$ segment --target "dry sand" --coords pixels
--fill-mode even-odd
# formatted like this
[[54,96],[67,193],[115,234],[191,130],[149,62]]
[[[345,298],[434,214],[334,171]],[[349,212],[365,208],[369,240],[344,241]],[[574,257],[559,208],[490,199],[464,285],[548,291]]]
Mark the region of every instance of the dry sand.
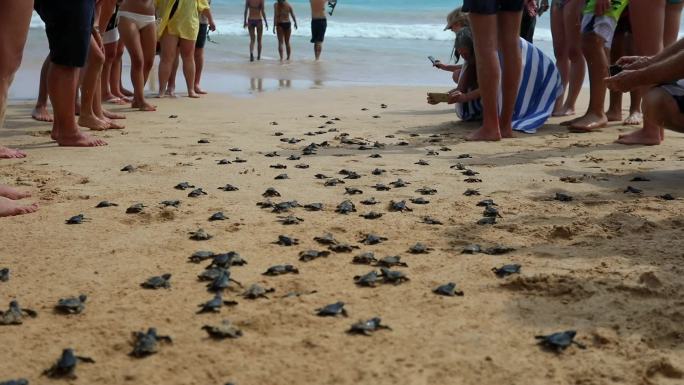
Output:
[[[466,143],[459,139],[474,126],[456,123],[451,109],[424,105],[424,89],[383,87],[273,92],[247,100],[215,95],[198,100],[161,100],[158,113],[129,113],[125,132],[104,134],[111,146],[98,149],[59,149],[47,138],[48,126],[28,120],[29,103],[11,106],[1,143],[28,150],[29,159],[0,162],[0,182],[30,190],[42,207],[37,214],[0,219],[0,267],[10,267],[12,278],[0,284],[2,306],[14,298],[40,314],[21,326],[0,326],[0,380],[23,377],[38,385],[52,382],[39,375],[68,346],[98,362],[79,366],[74,384],[239,384],[681,384],[684,367],[684,198],[684,136],[669,132],[665,144],[655,147],[624,147],[611,142],[625,127],[612,127],[590,135],[569,135],[553,121],[539,133],[492,144]],[[252,301],[238,297],[239,287],[225,294],[240,303],[217,314],[196,315],[197,305],[212,296],[196,278],[205,266],[186,262],[195,250],[238,251],[249,265],[233,268],[233,277],[246,285],[257,282],[277,290],[269,298]],[[351,278],[373,268],[350,263],[353,255],[372,250],[377,256],[402,255],[409,283],[360,289]],[[267,187],[275,187],[285,200],[325,203],[325,212],[293,211],[304,223],[288,227],[277,222],[277,215],[256,206]],[[141,360],[129,357],[132,332],[152,326],[175,339],[156,355]],[[298,251],[323,248],[312,239],[327,232],[362,249],[309,262],[298,262]],[[533,336],[575,328],[586,350],[573,346],[559,355],[539,349]],[[426,185],[439,191],[411,213],[387,213],[388,201],[420,196],[413,191]],[[210,341],[201,327],[228,318],[244,331],[242,339]],[[379,315],[392,329],[367,337],[345,334],[352,321]],[[90,297],[83,315],[55,315],[51,309],[59,298],[84,293]],[[495,226],[476,226],[484,210],[474,204],[487,197],[496,200],[503,216]],[[388,144],[377,151],[360,151],[335,139],[340,132]],[[460,253],[470,243],[513,246],[518,250],[501,256]],[[345,167],[365,175],[335,187],[325,187],[313,174],[334,176]],[[339,300],[346,302],[350,318],[317,318],[314,309]],[[153,291],[138,286],[146,277],[171,272],[172,289]],[[331,146],[299,161],[285,160],[310,142],[330,141]],[[277,277],[261,276],[267,266],[294,263],[302,273]],[[440,297],[430,290],[449,281],[457,282],[465,297]],[[172,187],[183,180],[205,189],[209,195],[194,199]],[[501,280],[490,269],[508,263],[521,263],[522,273]],[[409,187],[378,193],[368,186],[401,178],[412,183]],[[458,161],[479,172],[482,183],[468,184],[454,166]],[[364,246],[356,242],[369,231],[390,239],[379,246]],[[336,214],[333,208],[347,197],[357,203],[357,214]],[[300,246],[285,247],[272,244],[280,233],[300,238]],[[202,227],[215,237],[205,242],[190,241],[188,233]],[[425,255],[410,255],[406,249],[418,241],[436,249]],[[140,201],[148,206],[142,215],[124,214],[126,207]],[[81,212],[92,221],[69,227],[64,220]],[[282,144],[274,132],[305,139],[297,145]],[[302,135],[323,125],[340,131],[312,137]],[[158,202],[169,199],[183,200],[179,209],[161,209]],[[366,220],[357,215],[372,210],[386,212],[382,219]],[[246,158],[247,164],[216,165],[217,159]],[[367,208],[357,202],[374,195],[383,205]],[[207,218],[220,209],[231,219],[209,223]],[[574,195],[574,202],[553,201],[556,191]],[[364,195],[343,196],[345,186],[362,188]],[[445,222],[440,226],[420,223],[426,214]],[[290,291],[318,291],[296,298],[281,298]],[[116,202],[120,207],[94,209],[100,200]],[[643,195],[622,193],[628,184],[643,189]],[[481,197],[463,197],[466,188],[480,188]],[[241,190],[227,193],[216,189],[230,182]],[[657,198],[666,192],[680,198],[672,202]],[[388,170],[384,176],[370,175],[376,166]],[[322,114],[342,119],[328,126]],[[132,173],[118,171],[130,163],[138,168]],[[629,182],[635,176],[646,176],[651,182]],[[427,149],[451,148],[429,157]],[[268,168],[277,162],[288,165],[286,170]],[[430,166],[415,165],[419,159],[429,160]],[[273,180],[284,171],[290,180]],[[310,169],[293,168],[298,163],[310,164]],[[580,183],[561,182],[568,175]],[[277,150],[281,157],[263,156]],[[410,146],[394,146],[402,139]],[[473,158],[456,159],[466,152]]]

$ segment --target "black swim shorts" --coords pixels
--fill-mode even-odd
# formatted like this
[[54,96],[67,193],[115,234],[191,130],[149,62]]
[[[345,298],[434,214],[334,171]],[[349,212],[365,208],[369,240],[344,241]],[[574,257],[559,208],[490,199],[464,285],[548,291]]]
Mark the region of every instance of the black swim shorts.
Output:
[[207,38],[208,24],[199,23],[199,30],[197,38],[195,47],[201,49],[203,49],[205,46]]
[[45,24],[49,45],[51,61],[56,64],[71,67],[84,67],[87,58],[93,25],[94,17],[95,0],[35,0],[34,7]]
[[311,28],[312,34],[311,43],[323,43],[327,27],[327,19],[323,18],[321,19],[312,19],[311,24]]
[[462,12],[469,12],[479,14],[495,14],[498,12],[517,12],[522,11],[524,4],[524,0],[464,0],[464,4],[462,8]]

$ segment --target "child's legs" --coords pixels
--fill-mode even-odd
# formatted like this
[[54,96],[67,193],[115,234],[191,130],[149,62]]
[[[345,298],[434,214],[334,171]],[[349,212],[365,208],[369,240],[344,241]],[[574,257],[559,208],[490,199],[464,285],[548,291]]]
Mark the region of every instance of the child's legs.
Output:
[[499,122],[501,133],[503,137],[512,137],[512,118],[521,80],[522,72],[522,61],[520,45],[520,41],[518,37],[515,33],[519,28],[522,16],[522,12],[499,12],[497,15],[499,49],[503,55],[502,72],[502,100],[501,113]]

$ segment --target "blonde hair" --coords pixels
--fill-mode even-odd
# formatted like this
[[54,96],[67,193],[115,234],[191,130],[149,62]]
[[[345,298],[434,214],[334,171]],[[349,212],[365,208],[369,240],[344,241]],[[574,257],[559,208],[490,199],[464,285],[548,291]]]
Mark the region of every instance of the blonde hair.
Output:
[[468,13],[463,12],[461,7],[459,7],[450,12],[447,16],[447,28],[459,23],[462,27],[469,27]]

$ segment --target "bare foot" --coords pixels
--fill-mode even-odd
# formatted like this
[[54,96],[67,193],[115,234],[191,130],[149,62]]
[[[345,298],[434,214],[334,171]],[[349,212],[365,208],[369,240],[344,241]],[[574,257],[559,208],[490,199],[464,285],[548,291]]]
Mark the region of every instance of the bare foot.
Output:
[[[120,90],[121,90],[121,94],[126,97],[132,97],[135,95],[131,91],[127,89],[122,87]],[[120,96],[122,95],[118,95],[116,96]]]
[[134,101],[132,104],[132,108],[137,109],[141,111],[156,111],[157,107],[146,102],[138,102]]
[[199,86],[195,86],[195,93],[202,95],[203,95],[208,93],[199,87]]
[[567,107],[563,107],[558,110],[554,110],[552,113],[553,118],[554,117],[571,116],[575,114],[575,112],[574,108]]
[[31,117],[35,120],[45,122],[50,122],[54,121],[52,116],[49,112],[47,108],[47,106],[40,106],[36,105],[33,110],[31,114]]
[[576,120],[571,124],[569,128],[570,132],[579,133],[587,133],[599,130],[607,125],[608,120],[604,113],[601,117],[592,113],[588,113],[580,118]]
[[105,121],[108,125],[107,129],[109,130],[110,129],[118,130],[125,129],[125,126],[117,123],[115,121],[108,119],[105,120]]
[[104,116],[108,119],[126,119],[126,116],[122,114],[119,114],[115,113],[105,110],[103,110],[103,112]]
[[189,91],[188,93],[188,97],[191,98],[200,98],[200,96],[196,93],[193,91]]
[[108,144],[104,140],[96,138],[84,133],[78,132],[78,134],[74,136],[70,136],[66,137],[62,135],[58,137],[57,141],[60,146],[75,147],[91,147],[104,146]]
[[476,131],[472,133],[464,138],[468,141],[500,141],[502,137],[500,132],[497,128],[496,130],[492,129],[485,129],[483,126]]
[[578,120],[582,118],[580,117],[576,117],[578,118],[569,119],[571,120],[564,121],[559,124],[562,126],[570,126],[576,122]]
[[3,197],[13,200],[18,200],[30,197],[32,195],[28,192],[23,192],[15,189],[9,186],[0,184],[0,196]]
[[629,134],[621,135],[616,142],[617,143],[628,145],[659,145],[662,140],[659,131],[652,132],[640,129]]
[[513,138],[513,132],[512,127],[503,128],[503,126],[500,130],[501,136],[503,138]]
[[80,115],[77,122],[79,126],[89,128],[96,131],[102,131],[107,129],[108,125],[107,123],[99,119],[94,116],[88,116]]
[[606,116],[608,120],[608,122],[621,121],[622,119],[622,111],[610,111],[610,110],[606,112]]
[[20,150],[11,149],[6,147],[0,146],[0,158],[11,159],[21,158],[25,158],[27,155],[26,153]]
[[640,112],[631,112],[630,114],[623,122],[624,125],[641,125],[643,121],[642,113]]
[[106,103],[120,105],[126,104],[126,101],[112,94],[105,96],[102,97],[102,100]]
[[9,199],[4,197],[0,197],[0,217],[4,217],[13,216],[32,213],[38,210],[38,204],[23,205],[18,202]]
[[164,95],[172,98],[177,98],[177,97],[175,93],[175,89],[168,89]]

